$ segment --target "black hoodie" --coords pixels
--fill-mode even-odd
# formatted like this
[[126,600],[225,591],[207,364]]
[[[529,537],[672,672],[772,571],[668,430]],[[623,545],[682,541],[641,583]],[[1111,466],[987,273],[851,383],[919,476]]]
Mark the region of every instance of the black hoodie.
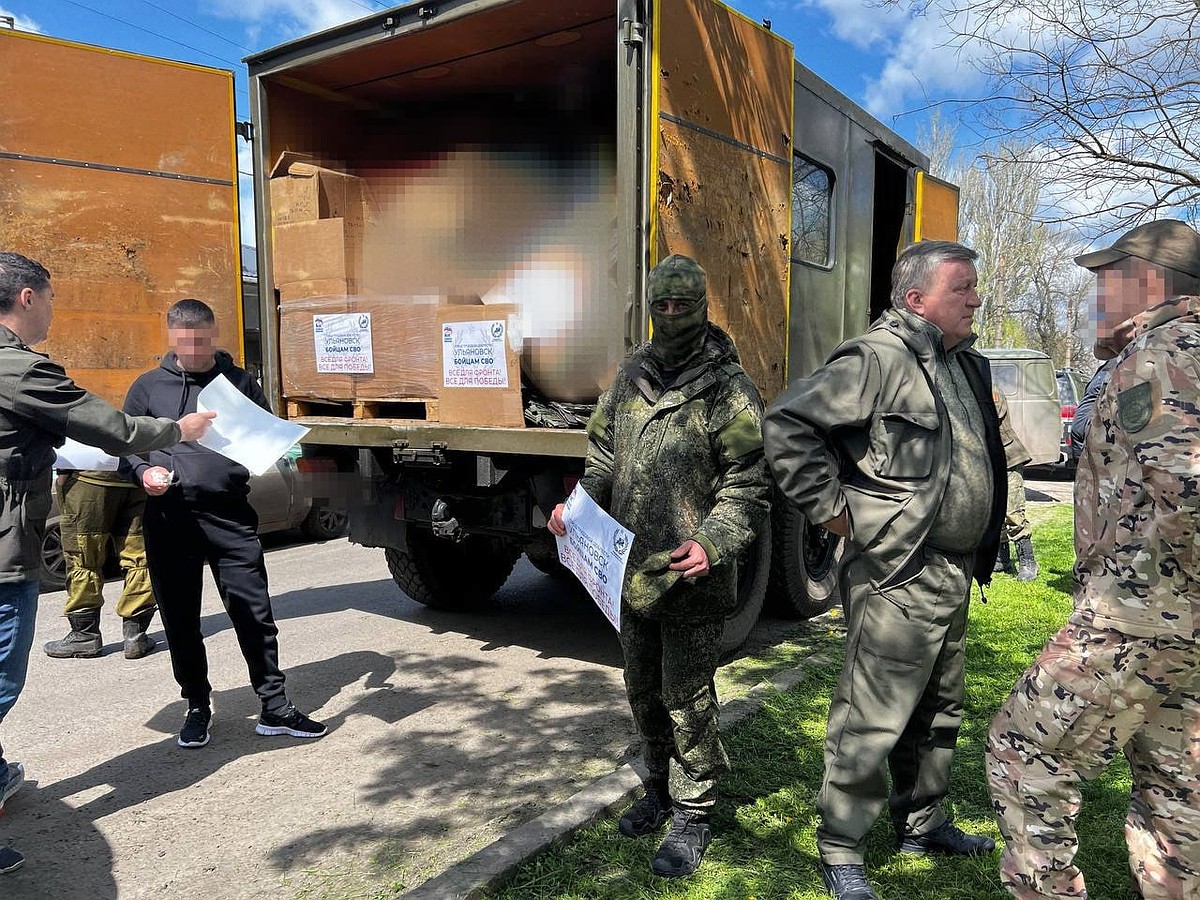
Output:
[[[203,373],[184,372],[180,367],[175,353],[169,351],[157,369],[144,373],[130,387],[123,406],[127,414],[160,416],[177,419],[185,414],[197,411],[197,397],[201,390],[219,375],[223,375],[241,392],[264,409],[269,409],[268,401],[256,381],[243,369],[237,366],[228,352],[218,349],[214,367]],[[126,457],[120,469],[140,486],[145,469],[160,466],[175,474],[176,482],[170,490],[181,490],[185,500],[216,500],[222,497],[245,497],[249,492],[249,472],[245,467],[194,442],[185,442],[141,456]]]

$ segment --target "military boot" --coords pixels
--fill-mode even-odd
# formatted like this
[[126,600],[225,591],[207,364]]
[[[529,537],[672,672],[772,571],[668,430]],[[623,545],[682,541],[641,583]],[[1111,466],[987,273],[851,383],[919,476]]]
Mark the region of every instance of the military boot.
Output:
[[1010,544],[1008,540],[1002,538],[996,560],[992,571],[996,573],[1014,574],[1014,569],[1011,555]]
[[671,828],[651,861],[652,874],[662,877],[682,877],[690,875],[699,867],[707,847],[712,840],[708,814],[676,808],[673,812]]
[[1033,580],[1038,576],[1039,567],[1034,555],[1033,545],[1030,538],[1022,538],[1016,545],[1018,562],[1017,581],[1028,582]]
[[644,795],[628,809],[619,821],[619,831],[627,837],[640,837],[658,830],[671,816],[672,803],[669,794],[667,777],[652,778],[646,783]]
[[138,659],[147,655],[155,649],[157,642],[146,634],[147,630],[157,608],[151,607],[123,620],[124,656],[128,659]]
[[48,642],[44,648],[47,655],[53,658],[92,658],[100,656],[103,644],[99,627],[101,610],[97,608],[66,613],[71,629],[65,637],[59,640]]

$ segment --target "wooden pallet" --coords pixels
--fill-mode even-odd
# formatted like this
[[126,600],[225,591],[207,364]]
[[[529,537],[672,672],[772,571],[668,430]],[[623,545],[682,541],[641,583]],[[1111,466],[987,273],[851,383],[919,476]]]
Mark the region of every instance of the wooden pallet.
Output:
[[389,398],[385,399],[361,399],[353,401],[330,401],[306,399],[287,399],[286,404],[287,417],[291,419],[302,417],[325,417],[361,420],[370,419],[393,419],[438,421],[438,400],[429,398]]

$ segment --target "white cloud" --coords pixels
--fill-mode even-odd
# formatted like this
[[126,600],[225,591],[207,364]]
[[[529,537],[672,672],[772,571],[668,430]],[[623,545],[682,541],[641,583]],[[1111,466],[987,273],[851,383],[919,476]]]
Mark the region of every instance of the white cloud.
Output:
[[44,33],[43,28],[34,20],[28,17],[11,11],[4,7],[0,6],[0,19],[11,18],[14,20],[14,26],[16,30],[37,33]]
[[370,14],[373,10],[369,5],[351,0],[212,0],[210,10],[213,15],[248,23],[250,35],[254,37],[275,33],[282,40],[326,29]]
[[237,148],[240,225],[240,238],[242,244],[256,246],[256,237],[253,180],[251,175],[240,174],[253,172],[252,146],[238,138]]

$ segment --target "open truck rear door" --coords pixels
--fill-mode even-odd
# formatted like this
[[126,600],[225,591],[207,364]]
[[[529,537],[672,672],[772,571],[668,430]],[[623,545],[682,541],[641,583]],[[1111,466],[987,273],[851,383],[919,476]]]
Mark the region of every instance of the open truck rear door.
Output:
[[790,267],[793,76],[793,45],[716,0],[663,0],[650,6],[651,81],[650,175],[656,187],[649,191],[650,266],[674,252],[694,257],[707,271],[710,317],[734,337],[745,369],[768,401],[784,388]]
[[957,241],[958,235],[959,187],[919,170],[916,175],[916,203],[914,227],[914,240],[942,240]]
[[54,321],[49,338],[41,347],[86,388],[119,405],[134,378],[157,365],[166,347],[165,310],[177,299],[196,296],[213,306],[220,329],[219,342],[241,363],[243,350],[233,73],[152,58],[0,28],[0,82],[5,88],[0,110],[0,247],[40,260],[51,271],[56,294]]

